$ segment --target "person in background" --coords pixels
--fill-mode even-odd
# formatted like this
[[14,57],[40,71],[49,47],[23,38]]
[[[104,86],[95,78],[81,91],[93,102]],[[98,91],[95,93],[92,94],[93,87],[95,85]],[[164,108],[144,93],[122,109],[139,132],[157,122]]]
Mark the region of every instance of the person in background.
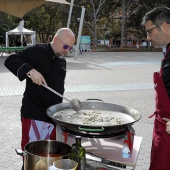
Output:
[[[66,74],[66,61],[64,57],[72,48],[75,42],[75,37],[73,33],[70,29],[66,28],[60,28],[57,32],[50,43],[46,44],[38,44],[28,47],[22,51],[17,53],[13,54],[6,59],[4,65],[21,81],[26,80],[26,86],[22,101],[21,112],[22,131],[22,135],[21,146],[23,151],[26,144],[38,140],[56,140],[56,131],[55,124],[46,114],[46,110],[51,106],[62,102],[62,98],[58,96],[42,86],[41,85],[43,84],[50,87],[56,91],[63,95],[64,91],[64,82]],[[38,132],[35,132],[37,128]]]
[[24,38],[23,45],[23,46],[27,46],[27,42]]
[[165,120],[170,119],[170,10],[169,8],[165,6],[161,6],[156,8],[145,14],[142,24],[143,24],[146,30],[147,36],[147,40],[152,42],[152,45],[158,47],[163,48],[161,47],[166,46],[166,53],[163,59],[162,60],[160,68],[160,72],[155,72],[154,75],[153,79],[154,81],[156,94],[155,98],[156,104],[156,108],[154,114],[149,117],[151,117],[155,116],[153,132],[153,135],[151,151],[151,157],[150,166],[149,170],[169,170],[170,168],[169,151],[170,153],[170,142],[169,127],[169,123],[168,126],[168,130],[166,133],[166,126],[167,124]]
[[107,48],[110,49],[111,49],[111,44],[109,44],[111,43],[107,44]]
[[21,42],[19,38],[18,37],[15,41],[15,45],[16,47],[21,46]]

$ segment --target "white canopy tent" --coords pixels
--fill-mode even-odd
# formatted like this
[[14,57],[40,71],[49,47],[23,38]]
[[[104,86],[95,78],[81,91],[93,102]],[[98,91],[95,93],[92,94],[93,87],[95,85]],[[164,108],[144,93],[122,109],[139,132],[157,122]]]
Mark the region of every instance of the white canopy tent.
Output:
[[65,0],[0,0],[0,11],[4,12],[11,15],[15,16],[22,19],[25,14],[26,14],[33,9],[34,9],[46,3],[48,3],[48,1],[53,2],[64,4],[71,4],[69,3]]
[[27,34],[31,35],[31,38],[32,44],[35,44],[36,40],[36,32],[31,30],[29,30],[25,28],[24,27],[24,22],[23,20],[19,23],[21,24],[14,29],[7,32],[6,33],[6,47],[9,47],[9,35],[13,35],[11,34],[16,35],[21,35],[21,43],[23,43],[23,36],[25,35],[29,35]]

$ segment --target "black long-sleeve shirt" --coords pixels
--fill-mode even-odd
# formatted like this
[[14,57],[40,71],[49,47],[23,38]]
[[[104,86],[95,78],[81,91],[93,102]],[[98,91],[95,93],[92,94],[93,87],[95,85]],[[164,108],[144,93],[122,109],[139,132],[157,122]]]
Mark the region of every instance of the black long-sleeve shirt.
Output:
[[66,74],[66,61],[64,58],[62,59],[55,55],[53,51],[50,43],[48,44],[37,44],[33,46],[27,48],[21,52],[14,54],[10,55],[5,61],[5,65],[14,75],[18,77],[21,82],[26,78],[26,86],[25,91],[23,97],[21,111],[21,116],[32,119],[53,123],[53,121],[46,114],[47,108],[51,106],[62,102],[62,98],[61,98],[47,89],[42,86],[39,86],[32,82],[32,80],[25,75],[33,68],[42,74],[46,81],[48,86],[52,88],[61,94],[65,93],[64,92],[64,82]]
[[[163,69],[162,73],[162,77],[166,90],[169,97],[170,99],[170,51],[169,53],[168,51],[167,56],[166,58],[162,64]],[[170,49],[170,42],[167,46],[167,51],[169,47]]]

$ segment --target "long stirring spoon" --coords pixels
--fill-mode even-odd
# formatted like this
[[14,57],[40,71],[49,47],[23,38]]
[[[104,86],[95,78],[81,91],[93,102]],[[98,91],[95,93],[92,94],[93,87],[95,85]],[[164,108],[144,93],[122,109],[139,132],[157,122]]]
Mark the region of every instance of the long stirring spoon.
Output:
[[[70,103],[72,109],[76,111],[76,112],[80,111],[82,107],[81,103],[78,99],[74,98],[70,100],[59,93],[53,89],[49,87],[44,84],[42,84],[42,86],[49,90],[60,97],[66,100]],[[26,76],[29,77],[31,79],[29,75]]]
[[43,84],[42,85],[42,86],[54,93],[64,99],[68,101],[69,103],[70,101],[71,108],[76,111],[80,111],[82,107],[81,103],[78,99],[74,98],[70,100],[59,93],[53,89]]

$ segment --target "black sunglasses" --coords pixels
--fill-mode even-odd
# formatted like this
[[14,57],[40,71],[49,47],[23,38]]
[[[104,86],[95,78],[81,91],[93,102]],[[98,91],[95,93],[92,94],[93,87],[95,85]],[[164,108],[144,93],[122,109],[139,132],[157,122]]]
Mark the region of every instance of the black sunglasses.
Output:
[[73,50],[73,47],[68,46],[70,45],[65,44],[57,37],[59,41],[63,44],[63,49],[65,50],[69,49],[69,51]]

